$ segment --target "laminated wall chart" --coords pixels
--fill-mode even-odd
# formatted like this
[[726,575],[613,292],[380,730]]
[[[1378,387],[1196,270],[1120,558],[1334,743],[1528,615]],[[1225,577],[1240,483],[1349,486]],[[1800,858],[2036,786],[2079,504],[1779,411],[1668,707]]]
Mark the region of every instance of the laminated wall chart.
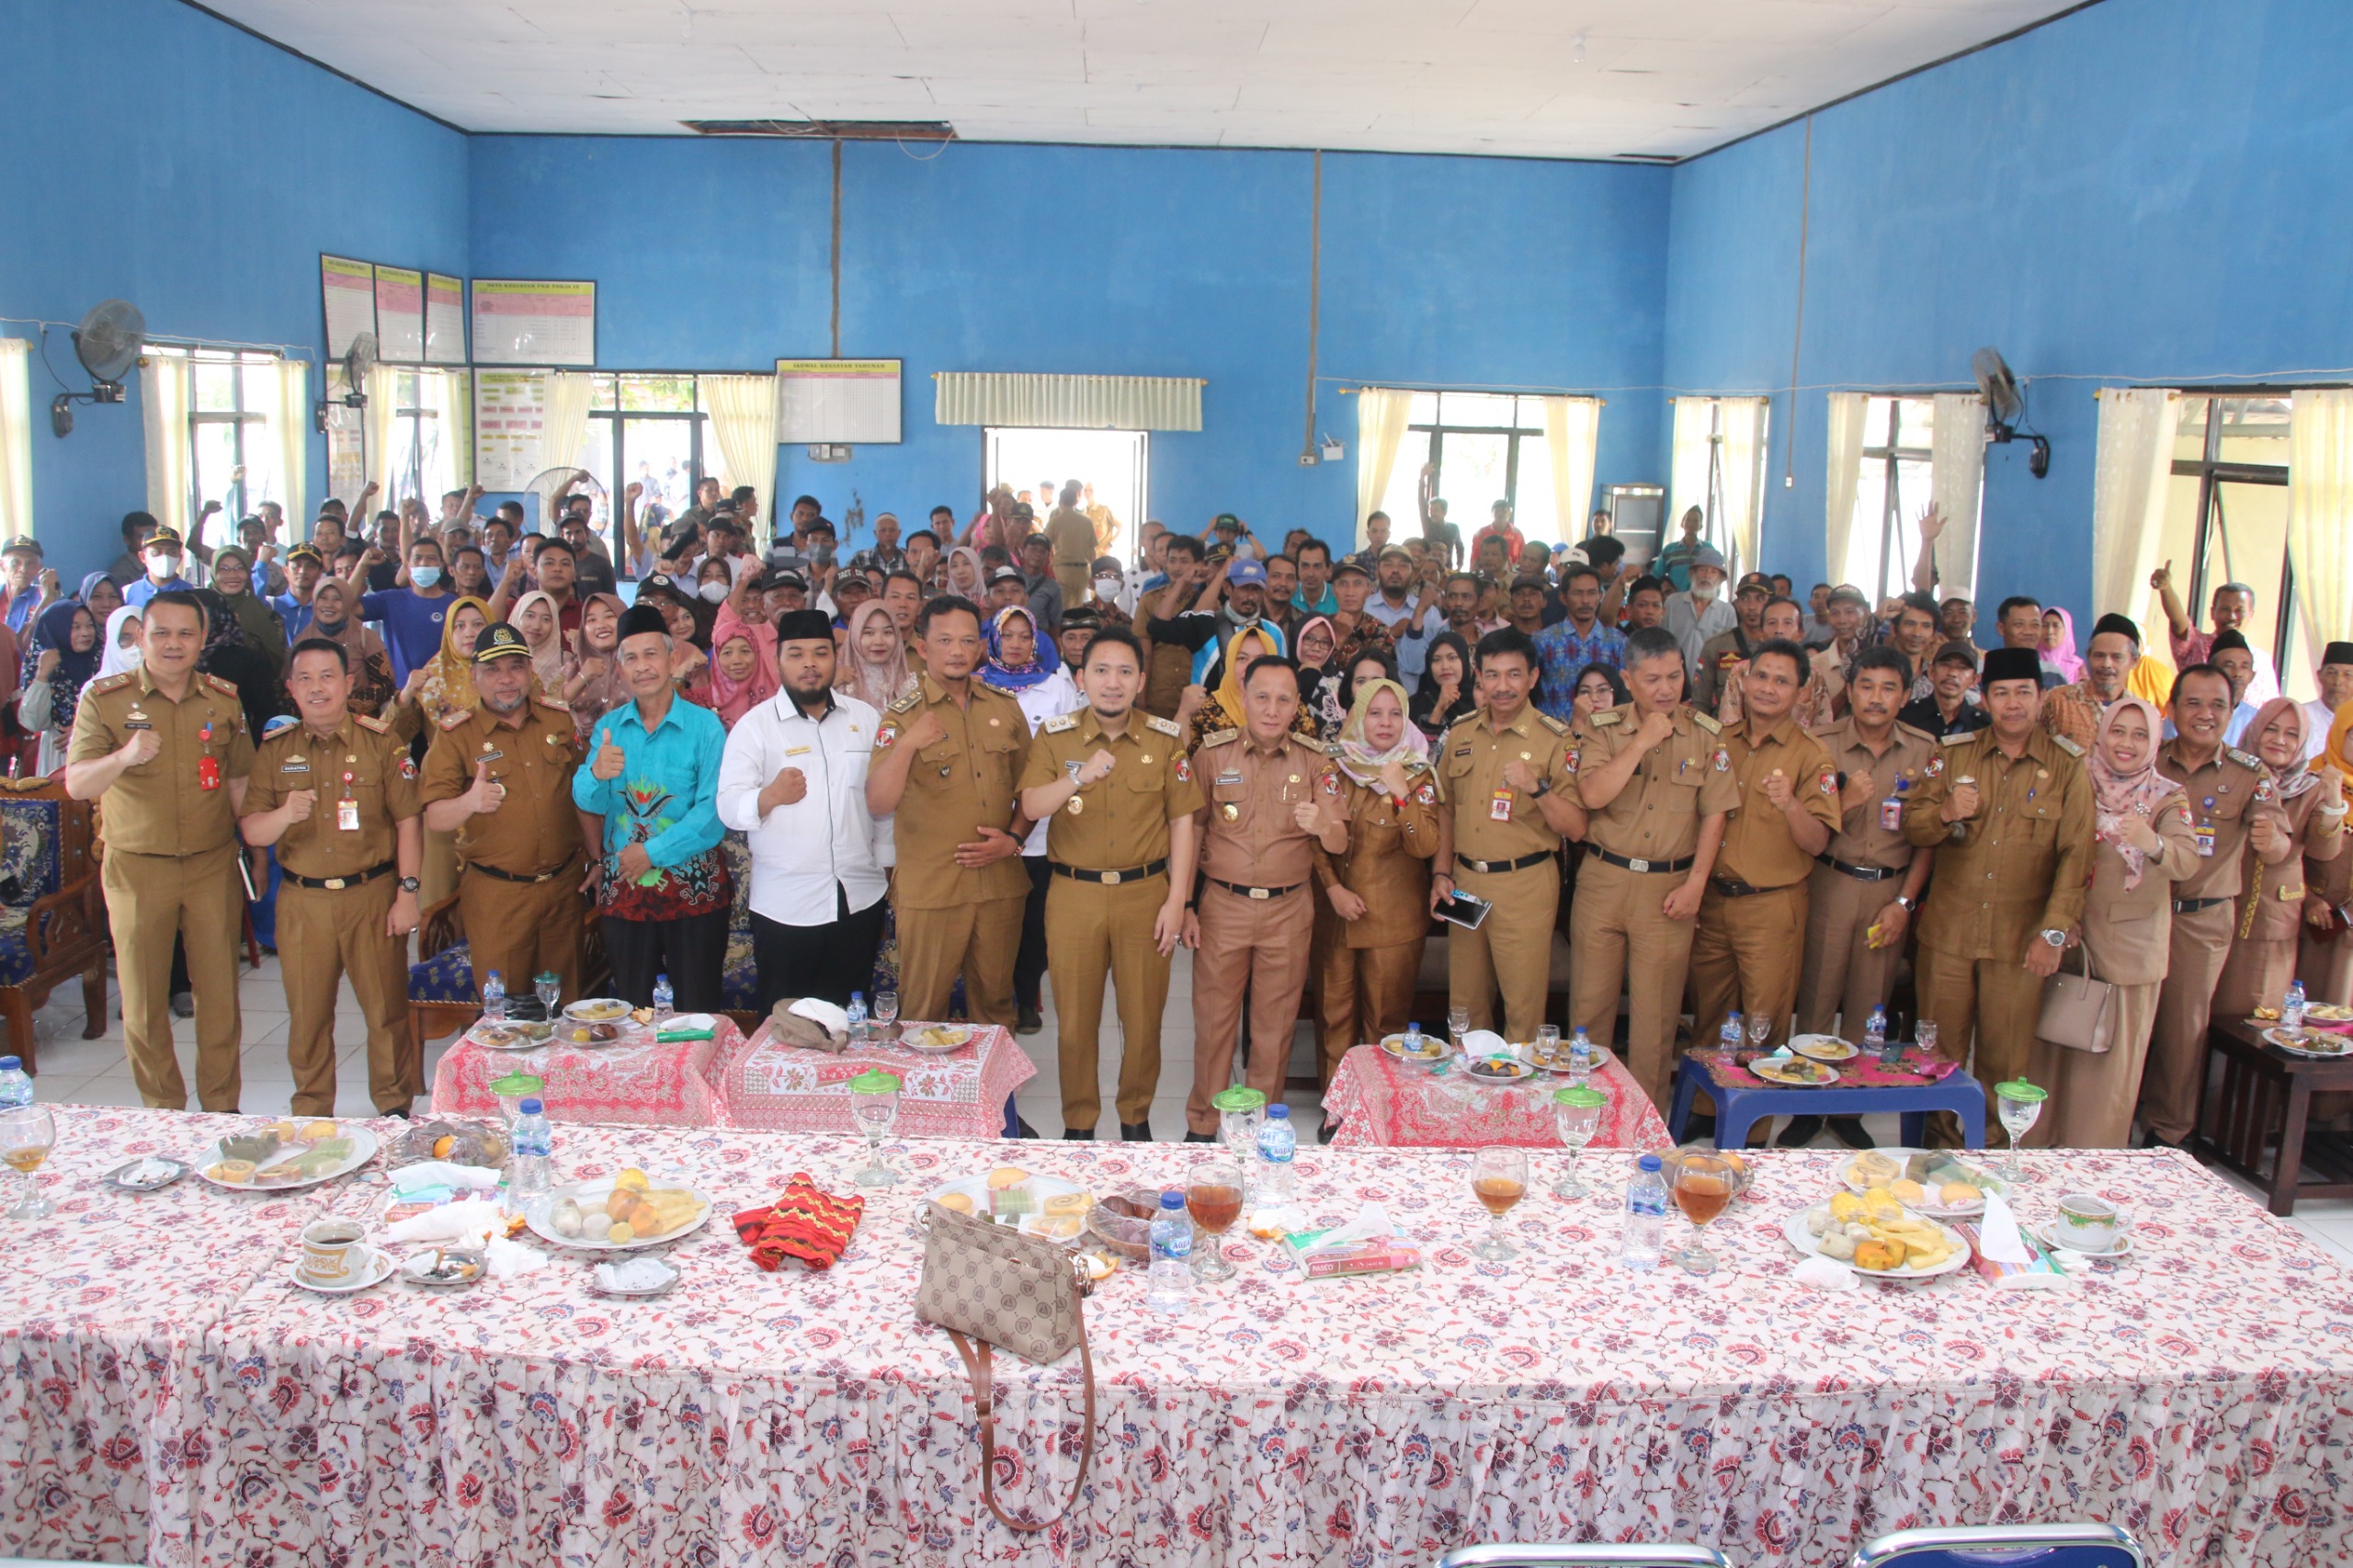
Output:
[[416,270],[379,265],[372,267],[379,358],[395,364],[415,364],[424,360],[426,334],[424,274]]
[[472,283],[472,324],[473,360],[475,364],[593,368],[596,361],[596,284],[592,281],[475,279]]
[[460,278],[429,272],[426,275],[424,360],[429,364],[460,366],[468,363],[464,281]]
[[493,494],[521,492],[540,472],[545,391],[543,375],[531,371],[478,369],[473,372],[475,482]]
[[329,361],[342,358],[358,334],[376,332],[375,269],[369,263],[322,254],[321,274],[326,351]]
[[779,359],[777,363],[779,406],[778,438],[781,444],[894,444],[902,441],[901,411],[902,360],[892,359]]

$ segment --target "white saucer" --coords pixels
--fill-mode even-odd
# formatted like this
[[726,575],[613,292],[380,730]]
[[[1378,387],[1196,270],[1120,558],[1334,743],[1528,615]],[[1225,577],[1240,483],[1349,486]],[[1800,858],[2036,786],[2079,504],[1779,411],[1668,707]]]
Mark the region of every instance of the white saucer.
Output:
[[2031,1227],[2035,1238],[2050,1248],[2074,1257],[2118,1259],[2131,1256],[2133,1250],[2132,1238],[2129,1231],[2122,1235],[2114,1248],[2106,1252],[2095,1252],[2069,1245],[2056,1238],[2055,1221],[2045,1221]]
[[392,1276],[396,1266],[390,1253],[379,1248],[369,1248],[371,1262],[368,1271],[356,1280],[338,1284],[314,1282],[301,1275],[299,1259],[289,1266],[288,1276],[301,1288],[323,1294],[348,1294],[364,1290],[382,1283]]

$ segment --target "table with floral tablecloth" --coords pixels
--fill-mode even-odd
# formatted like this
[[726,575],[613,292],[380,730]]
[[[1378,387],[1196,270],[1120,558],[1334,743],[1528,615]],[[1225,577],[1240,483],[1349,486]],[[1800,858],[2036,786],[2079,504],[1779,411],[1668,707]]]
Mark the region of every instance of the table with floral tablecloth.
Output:
[[[1142,1275],[1123,1268],[1088,1301],[1100,1434],[1086,1496],[1043,1536],[1015,1538],[982,1508],[968,1383],[946,1335],[914,1320],[921,1193],[1004,1160],[1006,1144],[915,1139],[889,1150],[908,1180],[874,1197],[845,1258],[827,1274],[759,1273],[722,1220],[665,1249],[687,1278],[671,1296],[634,1304],[594,1297],[582,1260],[453,1295],[395,1286],[326,1299],[266,1278],[201,1304],[176,1296],[158,1268],[142,1462],[163,1484],[150,1560],[167,1568],[261,1562],[619,1568],[648,1563],[1358,1564],[1420,1568],[1448,1548],[1477,1540],[1700,1540],[1749,1563],[1839,1564],[1867,1536],[1904,1526],[2009,1520],[2110,1519],[2139,1533],[2160,1563],[2284,1568],[2353,1556],[2344,1454],[2353,1437],[2353,1278],[2307,1240],[2174,1153],[2029,1153],[2020,1209],[2030,1221],[2070,1189],[2108,1194],[2138,1215],[2135,1252],[2057,1291],[1995,1291],[1972,1272],[1825,1295],[1799,1287],[1781,1221],[1830,1187],[1839,1153],[1759,1151],[1755,1187],[1711,1231],[1719,1272],[1631,1274],[1613,1260],[1624,1152],[1587,1161],[1597,1195],[1572,1204],[1545,1194],[1561,1156],[1534,1155],[1536,1195],[1506,1217],[1521,1256],[1493,1266],[1467,1252],[1483,1225],[1464,1153],[1303,1148],[1296,1164],[1303,1207],[1324,1224],[1378,1199],[1425,1256],[1417,1273],[1307,1284],[1278,1248],[1229,1237],[1238,1274],[1174,1321],[1144,1311]],[[863,1153],[848,1137],[575,1127],[558,1131],[557,1164],[574,1179],[632,1163],[686,1170],[724,1214],[768,1199],[797,1169],[838,1192]],[[999,1494],[1015,1510],[1054,1506],[1076,1469],[1077,1358],[1040,1369],[998,1358]],[[1022,1163],[1101,1189],[1177,1181],[1194,1152],[1167,1145],[1024,1143]],[[251,1210],[189,1192],[195,1236],[250,1234]],[[85,1383],[102,1376],[96,1345],[50,1364]],[[78,1451],[44,1460],[68,1488],[94,1484]],[[335,1187],[352,1213],[381,1204],[381,1188]],[[20,1513],[46,1477],[13,1478]]]
[[742,1030],[725,1015],[715,1015],[711,1039],[659,1043],[651,1028],[625,1021],[621,1040],[613,1045],[590,1048],[552,1042],[526,1051],[488,1051],[473,1038],[474,1025],[441,1057],[434,1075],[432,1108],[436,1115],[496,1118],[502,1111],[491,1085],[511,1073],[526,1073],[543,1079],[540,1098],[552,1121],[693,1128],[722,1124],[715,1066],[743,1041]]
[[[1037,1070],[1010,1030],[999,1026],[975,1026],[971,1043],[945,1054],[926,1053],[899,1044],[868,1043],[834,1053],[788,1045],[771,1037],[771,1024],[765,1020],[747,1041],[722,1055],[715,1075],[728,1126],[799,1132],[847,1132],[851,1128],[847,1082],[870,1068],[881,1068],[901,1077],[895,1131],[900,1136],[987,1139],[1003,1136],[1006,1100]],[[924,1028],[923,1023],[902,1023],[902,1033]]]
[[[1325,1115],[1343,1123],[1330,1142],[1336,1146],[1471,1148],[1493,1144],[1559,1148],[1552,1095],[1570,1079],[1543,1073],[1520,1084],[1489,1084],[1469,1077],[1458,1059],[1434,1073],[1429,1064],[1400,1061],[1377,1046],[1360,1044],[1346,1052],[1324,1096]],[[1661,1149],[1672,1142],[1658,1111],[1613,1051],[1587,1082],[1608,1097],[1591,1148]]]

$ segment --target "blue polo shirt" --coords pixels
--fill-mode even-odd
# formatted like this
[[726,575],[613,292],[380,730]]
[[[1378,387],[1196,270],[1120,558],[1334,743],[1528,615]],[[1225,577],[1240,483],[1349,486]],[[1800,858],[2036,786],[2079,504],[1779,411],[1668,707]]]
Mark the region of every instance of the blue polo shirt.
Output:
[[[598,718],[589,738],[586,757],[573,777],[573,795],[579,811],[602,815],[604,853],[614,856],[631,843],[642,843],[656,871],[683,864],[717,846],[724,832],[716,810],[716,789],[726,736],[724,726],[713,711],[674,695],[667,711],[649,734],[633,699]],[[625,760],[621,773],[610,781],[596,778],[592,764],[608,742],[620,746]]]
[[362,594],[359,613],[361,619],[381,621],[392,668],[394,686],[404,686],[411,670],[424,665],[438,654],[441,644],[443,619],[458,596],[447,593],[428,598],[405,588]]
[[142,607],[159,593],[169,591],[185,591],[192,589],[195,585],[176,574],[160,585],[142,573],[137,580],[122,589],[125,604],[133,607]]

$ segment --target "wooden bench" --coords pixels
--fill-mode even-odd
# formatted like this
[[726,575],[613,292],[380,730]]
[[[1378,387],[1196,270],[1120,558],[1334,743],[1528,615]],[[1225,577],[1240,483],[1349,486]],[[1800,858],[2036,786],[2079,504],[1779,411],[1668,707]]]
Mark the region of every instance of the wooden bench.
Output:
[[2353,1091],[2353,1057],[2314,1058],[2290,1053],[2262,1040],[2258,1028],[2243,1019],[2215,1018],[2209,1027],[2209,1051],[2192,1150],[2265,1188],[2271,1213],[2290,1216],[2298,1199],[2353,1199],[2353,1148],[2343,1135],[2308,1131],[2309,1101],[2313,1092]]
[[[11,921],[0,933],[0,1015],[6,1015],[9,1051],[19,1057],[27,1073],[37,1071],[33,1014],[58,986],[78,976],[83,983],[86,1011],[82,1039],[97,1039],[107,1028],[108,926],[96,855],[92,804],[67,798],[61,778],[12,781],[0,793],[0,858],[7,862],[0,894],[9,899]],[[24,912],[21,926],[13,923],[15,910]]]

